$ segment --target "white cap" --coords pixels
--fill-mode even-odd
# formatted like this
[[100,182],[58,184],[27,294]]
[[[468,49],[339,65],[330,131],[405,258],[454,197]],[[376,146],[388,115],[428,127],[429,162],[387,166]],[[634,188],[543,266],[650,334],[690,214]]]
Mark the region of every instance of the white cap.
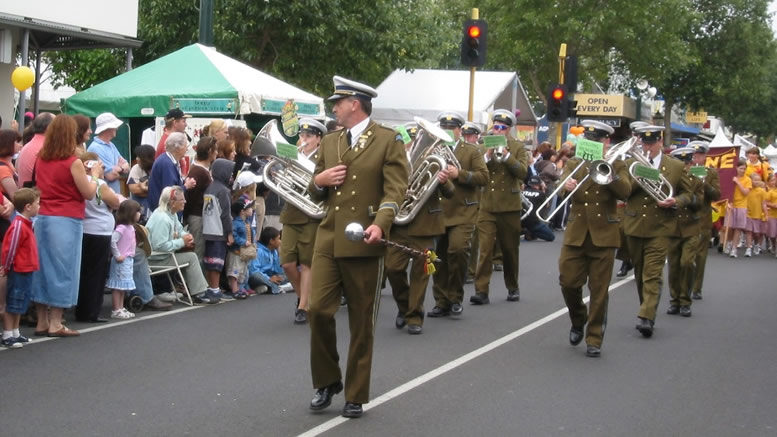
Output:
[[117,128],[124,123],[117,118],[114,114],[107,112],[101,114],[97,116],[96,121],[95,135],[99,134],[107,129]]
[[375,89],[365,84],[339,76],[334,76],[333,81],[335,90],[333,95],[326,100],[332,101],[347,97],[360,97],[369,100],[378,96]]
[[258,184],[263,182],[263,178],[261,175],[257,175],[250,171],[245,170],[240,172],[237,176],[233,185],[233,189],[235,190],[243,188],[255,183]]

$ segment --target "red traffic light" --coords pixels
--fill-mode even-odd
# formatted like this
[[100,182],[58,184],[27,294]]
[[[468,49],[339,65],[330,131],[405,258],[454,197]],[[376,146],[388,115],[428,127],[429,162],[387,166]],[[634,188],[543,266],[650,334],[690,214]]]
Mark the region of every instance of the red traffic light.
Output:
[[480,36],[481,34],[481,30],[479,26],[473,26],[475,25],[468,27],[468,35],[472,38],[476,38]]
[[552,98],[556,100],[560,100],[564,98],[564,96],[565,92],[563,88],[554,88],[552,92]]

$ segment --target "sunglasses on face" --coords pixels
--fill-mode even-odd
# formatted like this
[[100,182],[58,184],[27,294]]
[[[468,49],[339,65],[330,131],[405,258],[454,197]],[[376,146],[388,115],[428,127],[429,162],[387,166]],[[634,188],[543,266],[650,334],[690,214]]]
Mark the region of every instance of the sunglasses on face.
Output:
[[509,128],[509,126],[496,124],[492,127],[495,131],[499,131],[508,130]]

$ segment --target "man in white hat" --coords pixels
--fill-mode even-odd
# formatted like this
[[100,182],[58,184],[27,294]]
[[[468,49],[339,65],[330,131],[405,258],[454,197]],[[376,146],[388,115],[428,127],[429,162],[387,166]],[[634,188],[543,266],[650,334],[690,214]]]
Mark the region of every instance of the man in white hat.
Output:
[[[308,317],[311,330],[311,365],[313,384],[316,392],[310,404],[311,410],[320,410],[329,406],[333,396],[343,390],[342,375],[337,348],[335,321],[341,294],[347,299],[350,334],[350,342],[345,383],[345,404],[342,415],[353,419],[362,415],[362,404],[368,402],[375,320],[380,294],[385,246],[379,244],[382,238],[386,238],[405,194],[409,175],[409,166],[401,136],[392,129],[380,125],[371,120],[372,98],[378,96],[374,88],[336,75],[333,79],[336,92],[328,99],[334,102],[333,111],[339,124],[345,128],[324,136],[320,147],[321,153],[309,189],[314,200],[325,202],[328,210],[317,231],[312,264],[312,288]],[[364,241],[351,241],[346,238],[345,227],[354,221],[364,226]]]
[[121,174],[125,174],[129,172],[129,163],[122,157],[117,148],[111,141],[116,137],[118,127],[124,123],[113,114],[107,112],[98,115],[96,119],[95,136],[92,142],[87,149],[88,152],[96,153],[102,162],[105,168],[104,178],[110,188],[116,193],[120,193],[120,187],[119,178]]
[[719,176],[717,169],[713,167],[706,167],[706,158],[709,147],[709,143],[705,141],[692,141],[687,146],[694,149],[693,158],[693,166],[701,167],[705,168],[706,175],[702,179],[704,196],[701,200],[701,207],[699,211],[699,220],[701,224],[700,235],[700,242],[694,263],[695,264],[694,277],[691,289],[692,292],[691,297],[695,300],[701,300],[703,282],[708,251],[708,243],[712,237],[712,203],[720,199],[721,194]]

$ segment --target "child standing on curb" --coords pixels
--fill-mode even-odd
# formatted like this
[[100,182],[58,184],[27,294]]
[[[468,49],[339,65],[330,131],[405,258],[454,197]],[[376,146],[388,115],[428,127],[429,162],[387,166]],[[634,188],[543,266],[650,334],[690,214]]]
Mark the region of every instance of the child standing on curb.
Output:
[[7,306],[3,318],[2,346],[10,348],[20,348],[30,340],[20,334],[19,327],[21,315],[26,313],[32,296],[31,284],[32,272],[39,270],[38,252],[31,219],[38,214],[40,206],[40,195],[36,189],[22,188],[15,193],[13,203],[18,213],[11,224],[3,240],[2,249],[2,275],[8,275],[7,288]]
[[141,219],[141,205],[135,200],[126,200],[120,204],[117,214],[116,221],[117,225],[111,236],[111,250],[112,254],[108,279],[105,287],[112,289],[112,307],[111,318],[118,319],[129,319],[134,318],[135,314],[127,310],[124,306],[124,294],[135,289],[135,283],[133,277],[133,267],[136,244],[136,238],[134,225]]

